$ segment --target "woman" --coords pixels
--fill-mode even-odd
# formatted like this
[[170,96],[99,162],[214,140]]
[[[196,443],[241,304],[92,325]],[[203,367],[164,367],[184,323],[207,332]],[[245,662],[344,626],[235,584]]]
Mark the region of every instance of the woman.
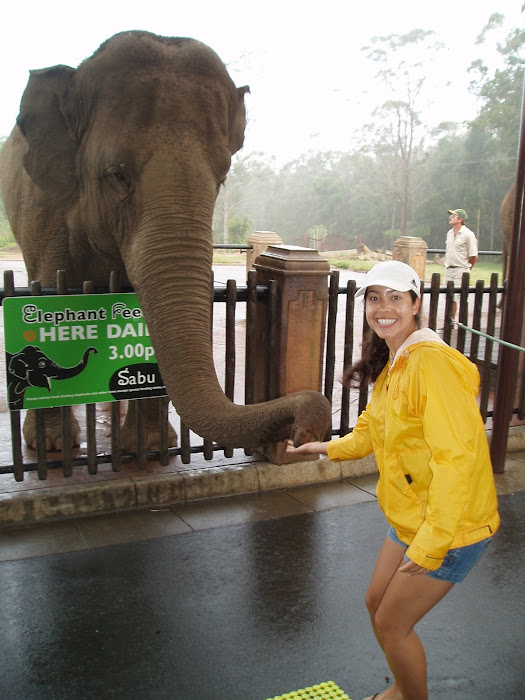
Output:
[[417,622],[449,592],[455,583],[461,582],[486,549],[499,524],[496,494],[486,435],[476,400],[479,384],[479,374],[474,364],[446,344],[431,329],[420,329],[419,314],[421,301],[420,280],[412,267],[397,261],[389,261],[373,266],[355,296],[365,295],[365,311],[371,334],[363,345],[363,358],[345,373],[345,383],[374,382],[370,404],[360,416],[353,432],[339,439],[308,443],[296,448],[289,442],[286,451],[291,454],[326,454],[334,461],[362,458],[374,451],[379,470],[378,501],[390,526],[378,556],[366,596],[366,602],[375,636],[384,653],[395,680],[388,689],[369,697],[379,700],[426,700],[428,696],[425,651],[414,629]]

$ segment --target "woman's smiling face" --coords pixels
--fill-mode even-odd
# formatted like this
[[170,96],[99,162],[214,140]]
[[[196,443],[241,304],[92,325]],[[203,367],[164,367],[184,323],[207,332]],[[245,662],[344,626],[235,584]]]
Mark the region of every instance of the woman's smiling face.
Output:
[[380,338],[384,339],[391,353],[395,353],[410,334],[416,330],[415,315],[419,309],[420,299],[413,300],[411,292],[401,292],[379,285],[372,285],[367,289],[365,305],[367,322],[371,328]]

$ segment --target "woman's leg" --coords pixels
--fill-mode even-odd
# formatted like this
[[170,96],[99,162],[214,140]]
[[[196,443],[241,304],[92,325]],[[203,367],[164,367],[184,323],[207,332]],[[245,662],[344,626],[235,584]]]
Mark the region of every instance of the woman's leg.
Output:
[[[387,661],[395,679],[403,700],[428,700],[427,682],[426,655],[422,644],[414,629],[414,625],[450,591],[454,584],[424,575],[412,575],[396,572],[388,584],[374,618],[375,629],[381,640]],[[397,697],[389,692],[384,697]]]
[[[380,632],[377,627],[375,621],[375,617],[384,595],[394,575],[403,562],[403,556],[406,548],[400,546],[387,536],[384,541],[378,556],[365,598],[366,605],[370,616],[371,625],[378,643],[384,652],[384,647]],[[401,700],[402,696],[396,681],[394,673],[394,684],[382,696],[393,700],[398,698]]]
[[386,537],[377,558],[368,589],[365,596],[365,601],[370,617],[373,630],[379,644],[383,649],[383,644],[375,624],[375,616],[387,588],[394,575],[403,562],[403,556],[406,550],[388,537]]
[[387,537],[381,547],[366,596],[366,602],[375,636],[385,654],[395,680],[394,684],[383,693],[378,700],[411,700],[415,698],[422,700],[427,699],[426,659],[423,647],[413,627],[451,588],[454,584],[423,576],[410,576],[398,572],[406,549]]

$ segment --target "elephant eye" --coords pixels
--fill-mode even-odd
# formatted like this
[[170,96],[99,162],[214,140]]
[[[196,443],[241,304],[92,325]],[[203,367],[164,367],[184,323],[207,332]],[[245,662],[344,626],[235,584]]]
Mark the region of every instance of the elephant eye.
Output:
[[116,181],[120,184],[126,185],[128,184],[126,179],[124,175],[119,170],[115,170],[112,174]]
[[45,368],[46,364],[44,360],[40,360],[38,363],[38,368],[41,369]]
[[123,172],[124,164],[121,164],[110,168],[109,167],[105,175],[105,180],[107,184],[112,186],[115,191],[117,192],[119,197],[124,197],[128,195],[131,185],[125,173]]

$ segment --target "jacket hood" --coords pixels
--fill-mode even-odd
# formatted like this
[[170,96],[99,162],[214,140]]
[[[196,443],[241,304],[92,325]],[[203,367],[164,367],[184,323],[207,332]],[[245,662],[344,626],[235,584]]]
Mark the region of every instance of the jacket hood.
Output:
[[461,384],[466,381],[475,395],[479,389],[480,379],[478,370],[475,364],[468,359],[462,353],[446,344],[439,335],[429,328],[424,328],[416,331],[411,334],[398,349],[391,361],[390,371],[397,362],[402,358],[408,359],[411,353],[423,346],[430,346],[440,350],[448,356],[455,367]]
[[428,328],[423,328],[415,331],[410,335],[406,339],[400,347],[399,347],[391,361],[391,366],[393,366],[402,354],[412,346],[424,342],[430,342],[447,347],[449,347],[436,332]]

